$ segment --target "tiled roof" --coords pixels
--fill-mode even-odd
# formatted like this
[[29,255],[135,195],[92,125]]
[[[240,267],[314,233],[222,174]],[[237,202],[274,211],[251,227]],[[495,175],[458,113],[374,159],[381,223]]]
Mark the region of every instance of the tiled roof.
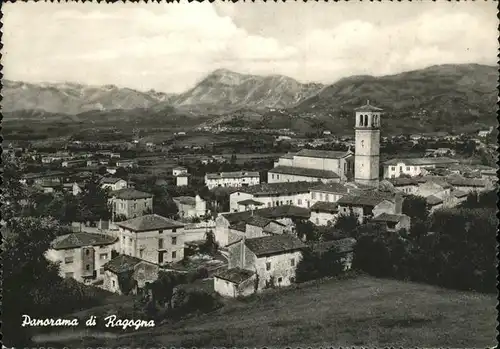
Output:
[[339,159],[345,157],[350,154],[349,152],[345,151],[331,151],[323,150],[307,149],[303,149],[301,150],[295,154],[295,156],[306,157],[322,158],[335,159]]
[[418,183],[416,179],[412,178],[399,177],[397,178],[391,178],[387,180],[393,185],[396,186],[417,185],[418,185]]
[[126,255],[119,255],[102,266],[104,269],[112,272],[118,274],[129,271],[134,269],[137,264],[144,261],[138,258],[132,256]]
[[375,206],[382,202],[382,201],[386,200],[393,201],[389,196],[379,192],[375,193],[367,193],[369,192],[358,195],[348,195],[344,196],[337,201],[338,205],[348,206],[352,205],[353,206]]
[[333,247],[340,253],[347,253],[352,252],[357,241],[353,238],[343,238],[343,239],[314,243],[310,245],[311,249],[315,252],[322,253],[326,252]]
[[148,231],[166,229],[179,228],[184,227],[183,223],[160,216],[156,214],[150,214],[131,219],[126,221],[121,222],[117,222],[116,225],[128,229],[139,232],[144,231]]
[[369,101],[366,101],[368,102],[364,105],[360,107],[354,109],[355,111],[360,112],[378,112],[382,111],[382,109],[371,105],[370,106]]
[[424,158],[414,158],[396,159],[392,159],[384,162],[384,165],[397,165],[398,163],[402,163],[406,165],[437,165],[448,164],[459,163],[459,160],[452,159],[445,157],[441,157],[435,158],[428,157]]
[[245,200],[244,200],[237,202],[240,205],[250,205],[259,206],[264,205],[263,203],[252,199],[247,199]]
[[246,223],[245,221],[241,221],[229,226],[229,228],[235,230],[245,233],[246,231]]
[[51,245],[53,249],[59,250],[62,249],[70,249],[82,247],[87,246],[95,246],[108,245],[113,243],[117,241],[117,238],[108,235],[91,233],[83,232],[78,232],[60,236],[55,239],[54,240]]
[[453,196],[459,198],[465,197],[469,194],[468,193],[460,190],[454,190],[452,193]]
[[245,239],[245,245],[258,257],[276,254],[291,252],[303,249],[307,247],[304,243],[297,238],[290,235],[273,235],[271,236],[264,236],[264,237]]
[[338,204],[333,202],[318,201],[313,205],[310,208],[311,211],[316,211],[332,213],[338,212]]
[[180,166],[176,167],[174,167],[173,170],[187,170],[187,168]]
[[215,277],[226,280],[233,283],[238,284],[248,279],[255,274],[253,271],[246,270],[238,268],[232,268],[216,273]]
[[427,204],[432,205],[436,205],[442,203],[443,201],[442,199],[436,196],[432,195],[431,195],[426,198],[426,200]]
[[114,184],[123,179],[119,178],[113,177],[104,177],[101,179],[101,183],[104,184]]
[[[255,210],[253,211],[253,215],[271,219],[288,218],[301,218],[308,219],[310,216],[310,211],[309,209],[291,205],[283,205],[281,206],[271,207]],[[252,215],[252,211],[242,211],[244,212],[239,212],[222,214],[229,222],[231,224],[248,220]]]
[[195,197],[185,196],[182,196],[178,197],[174,197],[173,200],[185,205],[192,205],[192,206],[196,205],[196,201]]
[[373,221],[390,222],[396,223],[400,222],[402,218],[404,218],[405,215],[393,214],[385,213],[385,212],[373,218]]
[[311,191],[317,191],[335,193],[346,193],[348,192],[348,188],[342,184],[338,183],[323,183],[311,188]]
[[294,175],[301,176],[319,178],[326,178],[328,179],[339,178],[338,174],[332,171],[315,169],[297,167],[287,166],[282,166],[280,165],[268,171],[269,173],[284,174]]
[[450,188],[451,186],[449,183],[446,178],[439,176],[423,176],[425,177],[420,177],[416,180],[420,183],[434,183],[443,187],[444,188]]
[[260,177],[260,176],[259,172],[251,172],[240,171],[236,172],[229,172],[211,173],[207,173],[206,176],[207,179],[213,179],[230,178],[234,178],[255,177]]
[[153,194],[142,192],[132,188],[125,188],[112,192],[110,195],[119,199],[126,200],[142,199],[147,198],[152,198]]
[[243,187],[233,190],[233,192],[242,192],[252,194],[256,196],[279,195],[283,195],[295,193],[308,193],[312,187],[316,186],[319,183],[315,182],[299,181],[301,182],[294,182],[272,183],[263,183],[256,185],[251,186]]
[[292,153],[290,152],[286,154],[281,157],[281,158],[288,159],[293,159],[296,153]]
[[274,221],[272,219],[254,215],[245,220],[246,224],[247,224],[263,228]]
[[484,187],[486,186],[486,182],[482,180],[467,178],[450,177],[447,182],[453,186],[461,186],[480,187]]

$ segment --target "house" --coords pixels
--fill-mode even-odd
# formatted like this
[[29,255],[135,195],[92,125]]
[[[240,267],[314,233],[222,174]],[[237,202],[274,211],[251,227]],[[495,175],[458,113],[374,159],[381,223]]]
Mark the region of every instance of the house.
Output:
[[[310,189],[318,184],[317,182],[291,182],[287,183],[262,183],[257,185],[239,188],[234,190],[230,195],[230,211],[235,212],[255,208],[256,206],[271,207],[286,205],[293,205],[301,207],[310,207]],[[252,200],[252,202],[246,201],[247,200]]]
[[104,275],[103,265],[110,260],[112,251],[117,249],[117,238],[113,236],[83,232],[78,232],[60,236],[53,240],[51,245],[45,254],[46,258],[53,262],[60,262],[60,266],[59,273],[61,277],[70,277],[80,282],[90,284],[103,279]]
[[411,177],[416,176],[423,174],[424,169],[428,168],[447,167],[453,164],[457,164],[460,162],[458,160],[452,159],[445,157],[434,158],[430,157],[426,157],[422,158],[396,159],[390,160],[383,163],[384,171],[384,178],[395,178],[399,177],[403,174],[411,176]]
[[338,216],[338,206],[336,202],[316,201],[314,205],[311,206],[310,210],[311,212],[310,221],[316,225],[321,226],[325,226],[329,224],[334,224]]
[[65,192],[70,192],[75,196],[82,192],[82,187],[83,189],[84,185],[83,183],[72,182],[74,183],[64,183],[63,186],[63,190],[67,191]]
[[296,267],[302,258],[302,252],[307,246],[297,238],[289,235],[272,235],[262,237],[245,239],[235,242],[228,246],[229,253],[228,264],[228,269],[238,268],[255,272],[256,276],[255,286],[255,290],[259,291],[269,287],[275,286],[280,287],[289,285],[295,281],[295,275]]
[[448,183],[456,189],[466,192],[472,192],[474,191],[479,192],[484,191],[490,189],[494,189],[491,183],[485,180],[479,179],[467,178],[456,176],[452,176],[447,179]]
[[127,181],[124,180],[120,178],[114,177],[105,177],[101,179],[101,188],[104,189],[108,189],[108,187],[111,191],[115,191],[127,188]]
[[88,160],[86,161],[86,165],[87,167],[91,167],[98,166],[99,165],[99,161],[97,160]]
[[398,194],[397,199],[398,203],[396,205],[396,199],[393,195],[385,194],[378,192],[367,192],[360,195],[348,194],[337,201],[339,214],[347,215],[353,213],[358,216],[359,223],[364,223],[367,218],[371,218],[378,215],[383,212],[390,213],[396,213],[398,205],[399,208],[402,204],[402,197]]
[[177,176],[181,174],[185,174],[189,172],[188,171],[187,168],[180,166],[173,168],[172,173],[173,176]]
[[311,243],[310,247],[313,253],[315,253],[320,256],[334,248],[336,252],[340,259],[340,261],[343,265],[345,271],[351,269],[354,255],[354,248],[357,242],[355,238],[344,238],[336,240]]
[[66,160],[62,162],[61,166],[67,168],[73,168],[82,166],[86,166],[86,161],[84,160]]
[[415,194],[418,190],[418,182],[417,180],[413,178],[398,177],[396,178],[391,178],[387,180],[393,187],[396,191],[398,191],[402,192],[406,194]]
[[[265,208],[252,211],[247,211],[232,213],[219,214],[215,221],[215,227],[214,231],[216,240],[222,247],[228,245],[230,236],[237,235],[243,235],[240,233],[246,233],[246,221],[250,219],[253,216],[257,216],[270,219],[284,225],[282,230],[283,234],[296,235],[294,220],[308,220],[310,217],[310,212],[308,209],[290,205],[284,205],[282,206]],[[237,231],[234,233],[235,227]]]
[[353,173],[354,167],[354,158],[352,152],[338,151],[331,151],[303,149],[296,153],[289,153],[279,159],[275,163],[274,168],[268,171],[268,183],[293,182],[305,181],[338,182],[345,180]]
[[117,167],[127,168],[131,168],[137,165],[136,161],[132,160],[120,160],[115,162]]
[[117,170],[117,167],[111,166],[113,167],[109,167],[109,165],[106,169],[106,172],[112,175],[116,174]]
[[110,193],[110,202],[112,205],[113,217],[123,216],[127,218],[132,218],[140,216],[148,212],[152,212],[153,208],[153,195],[130,188],[126,188],[117,190]]
[[177,207],[179,216],[182,219],[186,219],[198,217],[204,217],[207,213],[207,208],[206,201],[198,195],[194,197],[184,196],[178,197],[174,197],[173,200]]
[[205,185],[210,189],[218,187],[240,187],[245,186],[256,185],[260,183],[260,176],[259,172],[250,172],[241,171],[237,172],[232,172],[210,173],[205,174]]
[[332,202],[332,203],[336,202],[343,196],[348,194],[349,190],[345,185],[338,183],[323,183],[316,186],[310,188],[310,192],[311,196],[310,201],[311,205],[313,205],[317,202],[321,201],[322,202]]
[[186,172],[182,172],[180,173],[174,174],[174,176],[176,180],[176,186],[187,186],[190,175],[186,169]]
[[160,265],[177,262],[184,258],[184,224],[155,214],[134,218],[126,221],[114,223],[119,227],[118,235],[119,239],[119,253],[135,257],[148,262]]
[[251,238],[260,237],[278,234],[284,234],[289,233],[285,224],[272,219],[254,215],[253,215],[229,226],[229,230],[228,245],[240,239],[244,236],[247,238]]
[[256,275],[254,271],[247,270],[236,267],[231,269],[224,270],[214,275],[214,290],[222,296],[234,298],[239,297],[244,297],[253,294],[256,290]]
[[405,229],[406,231],[410,231],[410,217],[404,214],[390,214],[384,212],[373,218],[372,222],[375,222],[383,224],[388,232],[396,232],[402,230],[400,229]]
[[[153,282],[158,279],[159,267],[154,264],[129,255],[119,255],[108,262],[103,266],[104,272],[103,288],[111,292],[121,294],[126,293],[129,291],[136,295],[139,289],[144,289],[147,284]],[[121,284],[121,280],[127,280],[129,277],[133,286],[131,290],[124,290],[124,285]]]

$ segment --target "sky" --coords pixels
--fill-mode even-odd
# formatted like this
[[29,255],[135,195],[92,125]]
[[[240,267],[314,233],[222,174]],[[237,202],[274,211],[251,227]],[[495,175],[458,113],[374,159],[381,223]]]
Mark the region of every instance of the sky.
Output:
[[3,4],[3,72],[6,79],[30,82],[72,82],[94,85],[110,84],[137,89],[179,93],[190,88],[213,70],[223,68],[242,73],[262,75],[281,74],[306,82],[332,83],[343,77],[362,74],[380,76],[447,63],[476,63],[496,65],[498,51],[496,7],[495,1],[453,2],[439,0],[435,2],[303,2],[273,3],[230,2],[163,4],[153,3],[74,3],[18,2]]

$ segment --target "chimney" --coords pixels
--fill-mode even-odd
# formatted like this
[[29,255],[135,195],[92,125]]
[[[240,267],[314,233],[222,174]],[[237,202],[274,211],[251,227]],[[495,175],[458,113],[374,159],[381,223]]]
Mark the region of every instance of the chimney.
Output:
[[403,198],[402,193],[398,192],[395,196],[395,214],[402,214],[402,210]]

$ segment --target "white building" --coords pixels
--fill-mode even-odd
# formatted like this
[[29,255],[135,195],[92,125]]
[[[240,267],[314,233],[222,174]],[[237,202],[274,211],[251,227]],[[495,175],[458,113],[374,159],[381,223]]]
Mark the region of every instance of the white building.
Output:
[[210,189],[218,187],[239,187],[252,185],[256,185],[260,183],[260,176],[258,172],[249,172],[242,171],[238,172],[232,172],[210,173],[205,174],[205,185]]
[[184,258],[184,224],[155,214],[151,214],[125,221],[115,223],[119,228],[118,234],[119,240],[119,253],[138,258],[154,264],[160,265],[177,262]]
[[188,184],[188,179],[190,175],[189,174],[187,169],[183,167],[175,167],[172,172],[172,174],[175,178],[176,182],[176,186],[187,186]]
[[399,177],[403,174],[411,176],[425,175],[425,169],[429,168],[446,167],[453,164],[457,164],[460,162],[458,160],[452,159],[445,157],[434,158],[430,157],[424,158],[418,158],[398,159],[394,159],[384,162],[384,178],[395,178]]
[[378,184],[379,178],[380,137],[380,121],[382,109],[370,105],[368,100],[367,104],[356,109],[355,116],[355,174],[355,181],[364,184],[375,186]]
[[103,265],[111,259],[112,250],[118,250],[117,238],[112,236],[106,235],[82,232],[63,235],[58,237],[51,243],[50,249],[46,251],[45,255],[47,259],[53,262],[60,263],[59,273],[61,277],[69,277],[86,284],[93,284],[104,278],[104,272]]
[[275,163],[274,168],[268,171],[268,183],[292,182],[305,181],[339,182],[347,179],[352,172],[353,168],[353,155],[351,152],[339,151],[329,151],[319,150],[303,149],[295,154],[289,153],[279,159]]
[[193,218],[198,217],[204,217],[208,213],[207,208],[206,201],[202,199],[198,194],[194,197],[184,196],[178,197],[174,197],[173,200],[177,207],[179,212],[178,213],[180,218],[185,219]]
[[113,191],[119,190],[127,188],[127,181],[124,180],[120,178],[112,177],[105,177],[101,179],[101,188],[104,189],[108,189],[108,188],[112,191]]

